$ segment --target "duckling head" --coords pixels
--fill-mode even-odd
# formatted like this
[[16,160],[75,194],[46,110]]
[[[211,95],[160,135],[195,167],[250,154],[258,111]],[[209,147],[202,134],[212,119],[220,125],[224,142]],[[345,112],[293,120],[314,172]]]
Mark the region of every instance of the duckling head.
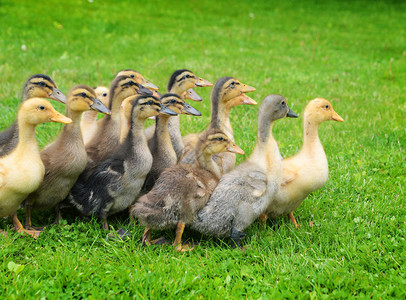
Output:
[[137,71],[130,69],[124,69],[126,70],[119,71],[116,76],[116,77],[121,76],[127,76],[131,78],[134,78],[136,82],[140,84],[146,88],[150,90],[159,90],[159,87],[152,83],[146,79],[145,79],[143,75]]
[[126,98],[137,94],[142,95],[152,95],[152,92],[145,88],[141,84],[137,83],[135,79],[129,76],[125,75],[121,75],[116,77],[111,84],[109,92],[109,109],[112,109],[113,101],[114,97],[118,97],[124,100]]
[[161,114],[176,115],[176,113],[170,109],[165,107],[161,105],[160,101],[156,97],[152,96],[148,96],[142,95],[144,96],[138,96],[133,99],[129,99],[132,103],[132,108],[131,112],[132,120],[135,118],[145,120],[151,117],[158,116],[156,115]]
[[47,98],[57,100],[63,103],[66,103],[66,96],[57,88],[56,83],[47,75],[41,74],[37,74],[30,77],[25,84],[23,91],[23,101],[30,98],[36,97]]
[[166,107],[169,108],[177,114],[185,114],[197,116],[201,116],[201,113],[197,110],[185,102],[186,101],[179,96],[179,95],[172,93],[167,93],[160,98],[161,104]]
[[231,77],[223,77],[216,81],[216,82],[211,95],[212,103],[212,108],[218,107],[218,103],[220,102],[224,104],[226,108],[230,109],[233,107],[241,104],[256,105],[257,103],[256,101],[244,94],[256,90],[255,88],[242,83],[238,79]]
[[327,100],[322,98],[317,98],[310,101],[305,108],[304,117],[307,121],[314,122],[317,124],[319,124],[325,121],[333,120],[335,121],[342,122],[345,120],[341,116],[336,113],[333,108],[331,103]]
[[217,153],[226,152],[230,152],[239,154],[243,155],[246,153],[238,146],[222,131],[218,129],[213,128],[208,131],[206,135],[201,138],[198,145],[195,147],[202,147],[204,155],[213,155]]
[[109,89],[106,87],[102,86],[98,86],[93,88],[96,94],[96,98],[100,100],[105,106],[108,106],[109,93]]
[[72,122],[72,120],[66,117],[55,110],[51,104],[51,103],[44,99],[40,98],[32,98],[27,100],[21,104],[18,115],[19,122],[22,122],[27,124],[36,125],[41,123],[50,122],[57,122],[61,123],[68,124]]
[[[169,92],[184,96],[184,93],[190,89],[196,87],[201,87],[212,86],[213,84],[206,80],[195,75],[192,71],[185,69],[181,69],[175,71],[171,76],[168,85],[168,90]],[[201,97],[194,92],[190,92],[191,100],[201,101]]]
[[84,85],[77,85],[71,89],[70,93],[69,93],[67,105],[68,105],[71,111],[83,112],[89,110],[94,110],[106,114],[111,114],[110,110],[98,99],[94,90],[94,89]]

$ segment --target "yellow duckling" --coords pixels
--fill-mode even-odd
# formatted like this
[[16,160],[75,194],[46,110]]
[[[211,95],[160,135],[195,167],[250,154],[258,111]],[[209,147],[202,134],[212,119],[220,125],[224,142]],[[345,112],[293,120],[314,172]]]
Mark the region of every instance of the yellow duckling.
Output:
[[0,217],[4,217],[8,215],[12,218],[16,231],[23,231],[31,235],[36,236],[38,232],[27,230],[24,229],[15,212],[27,195],[36,190],[40,185],[43,179],[45,170],[40,154],[37,142],[35,136],[35,129],[36,125],[46,122],[57,122],[67,124],[73,121],[57,112],[48,101],[40,98],[32,98],[22,103],[19,109],[17,119],[19,138],[17,146],[7,155],[0,159]]
[[308,103],[304,112],[304,136],[302,148],[296,155],[282,160],[283,176],[280,188],[275,198],[268,207],[265,214],[261,214],[261,222],[264,222],[268,216],[274,218],[288,214],[291,221],[297,228],[298,225],[292,213],[310,193],[322,187],[326,184],[328,177],[328,162],[322,145],[318,135],[318,130],[319,126],[322,122],[332,120],[340,122],[344,121],[342,117],[337,114],[328,100],[320,98],[316,98]]

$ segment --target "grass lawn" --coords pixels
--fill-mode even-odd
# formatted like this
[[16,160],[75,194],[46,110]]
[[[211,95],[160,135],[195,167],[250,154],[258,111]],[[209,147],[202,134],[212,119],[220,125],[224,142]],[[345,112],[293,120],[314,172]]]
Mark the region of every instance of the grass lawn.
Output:
[[[142,228],[123,219],[113,219],[111,223],[115,228],[124,227],[131,232],[131,239],[124,242],[109,240],[96,219],[76,220],[69,216],[62,226],[49,228],[36,240],[13,233],[9,219],[0,220],[0,228],[9,228],[8,236],[0,239],[0,297],[11,299],[40,298],[170,298],[328,298],[406,298],[406,221],[405,217],[406,193],[406,3],[399,1],[153,1],[25,1],[0,0],[0,128],[7,128],[14,120],[23,84],[34,73],[48,73],[66,94],[75,84],[108,85],[117,70],[128,68],[137,69],[164,91],[170,75],[175,69],[187,68],[213,83],[222,76],[234,76],[258,90],[250,95],[259,102],[270,93],[282,94],[296,113],[301,113],[308,100],[318,97],[329,99],[338,113],[345,119],[345,123],[329,122],[321,125],[320,136],[329,160],[330,178],[325,187],[309,196],[294,213],[301,227],[297,229],[284,218],[271,221],[263,231],[256,222],[246,230],[247,237],[244,242],[253,248],[243,252],[231,249],[226,242],[201,236],[188,231],[186,235],[201,243],[190,253],[178,254],[170,247],[141,247]],[[248,106],[234,108],[231,116],[237,144],[250,154],[255,144],[258,107]],[[273,129],[284,157],[297,152],[302,142],[302,118],[280,120]],[[182,133],[204,130],[210,118],[210,88],[195,89],[204,98],[202,103],[191,103],[204,114],[201,118],[182,117]],[[38,141],[42,147],[60,131],[60,124],[45,124],[38,127]],[[39,225],[49,224],[52,213],[35,213],[33,221]],[[58,111],[64,111],[63,105],[52,101]],[[165,232],[166,237],[173,238],[174,232]]]

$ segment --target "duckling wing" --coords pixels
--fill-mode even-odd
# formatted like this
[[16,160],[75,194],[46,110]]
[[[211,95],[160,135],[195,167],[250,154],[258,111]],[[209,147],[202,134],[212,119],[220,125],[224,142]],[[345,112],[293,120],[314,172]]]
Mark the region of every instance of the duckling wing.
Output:
[[282,179],[281,186],[285,186],[295,180],[298,176],[297,168],[292,167],[294,166],[283,165],[283,175]]
[[264,172],[254,170],[247,175],[247,183],[251,186],[252,190],[252,195],[256,198],[260,197],[265,193],[267,186],[267,178]]

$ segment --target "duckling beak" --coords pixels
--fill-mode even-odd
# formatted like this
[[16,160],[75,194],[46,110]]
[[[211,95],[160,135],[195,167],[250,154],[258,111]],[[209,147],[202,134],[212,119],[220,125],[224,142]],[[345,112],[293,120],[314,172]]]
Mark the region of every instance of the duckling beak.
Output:
[[185,114],[189,115],[200,116],[202,115],[200,111],[199,111],[193,107],[186,103],[183,104],[183,109],[185,113]]
[[289,110],[286,116],[287,117],[294,118],[298,118],[298,115],[294,112],[293,111],[290,107]]
[[206,87],[213,86],[213,83],[210,82],[204,79],[200,78],[199,77],[196,83],[195,82],[196,87]]
[[232,143],[227,149],[228,152],[244,155],[245,154],[244,150],[243,150],[238,146],[234,143]]
[[162,94],[161,94],[155,90],[153,90],[152,93],[153,96],[158,98],[159,100],[162,96]]
[[111,111],[98,99],[96,98],[92,98],[93,102],[90,106],[91,109],[102,113],[104,114],[111,115]]
[[141,95],[146,95],[150,96],[153,95],[153,92],[152,92],[145,87],[141,85],[138,85],[139,89],[138,89],[137,93]]
[[57,122],[61,123],[66,124],[72,123],[72,120],[69,118],[68,118],[65,116],[54,110],[52,113],[52,116],[48,119],[53,122]]
[[149,81],[144,78],[143,82],[142,83],[143,86],[151,90],[159,90],[159,87]]
[[173,116],[179,115],[178,114],[169,108],[165,106],[162,105],[161,107],[160,114],[168,115]]
[[53,87],[52,90],[52,94],[51,92],[50,98],[60,101],[62,103],[66,104],[67,99],[65,95],[57,88]]
[[241,92],[242,91],[244,93],[256,91],[256,88],[253,87],[245,84],[242,84]]
[[202,97],[197,94],[193,89],[188,89],[186,92],[185,97],[186,99],[190,99],[194,101],[202,101]]
[[248,96],[247,95],[243,95],[244,97],[242,102],[241,103],[241,104],[256,105],[257,105],[257,102]]
[[344,122],[344,119],[333,110],[333,115],[332,113],[331,119],[339,122]]

